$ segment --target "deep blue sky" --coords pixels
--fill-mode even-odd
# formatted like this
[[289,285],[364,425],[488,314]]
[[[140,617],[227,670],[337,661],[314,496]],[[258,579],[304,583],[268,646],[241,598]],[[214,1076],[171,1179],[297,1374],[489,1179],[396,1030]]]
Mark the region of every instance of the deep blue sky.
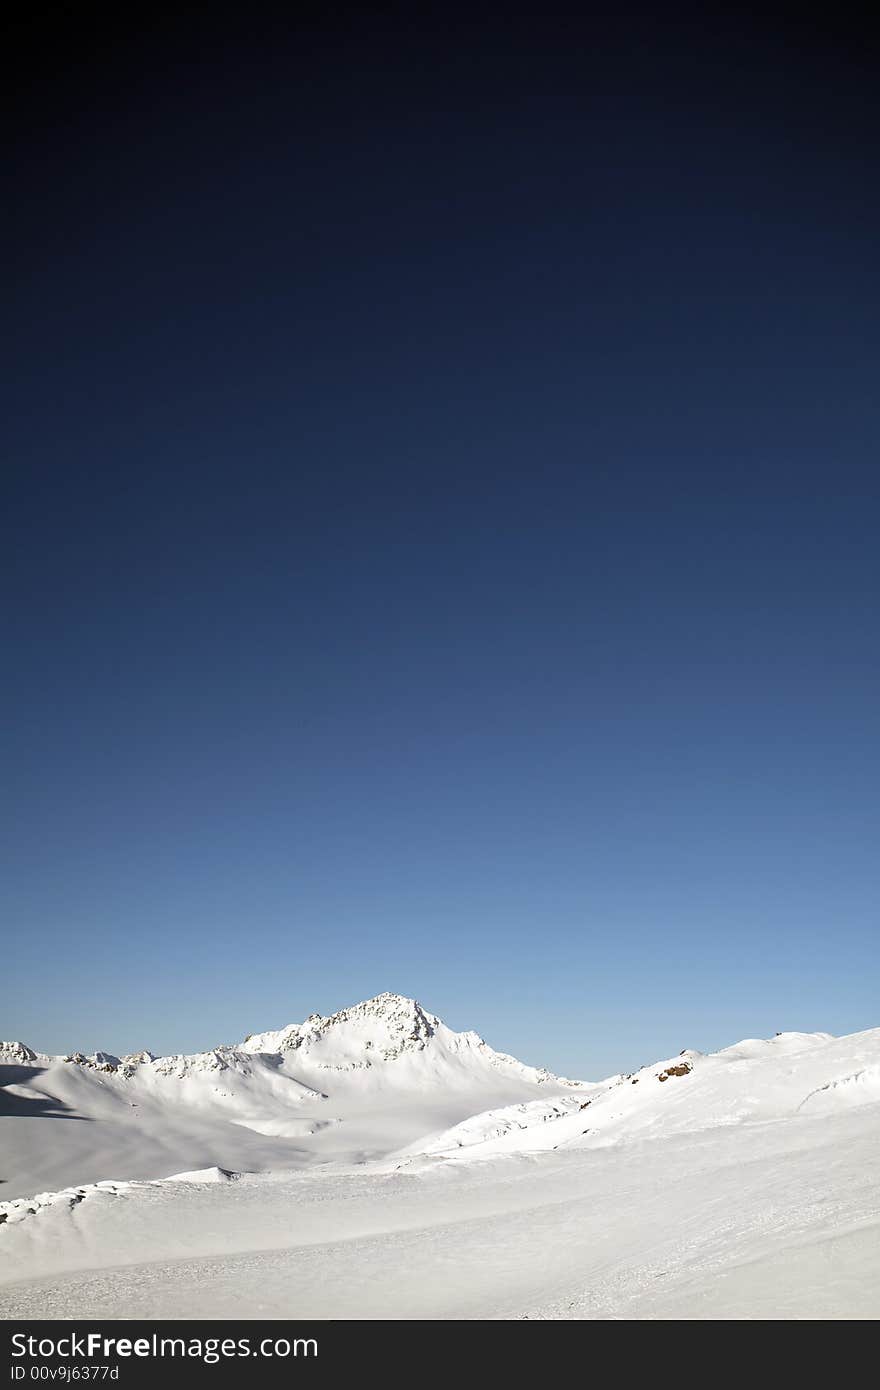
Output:
[[46,1049],[192,1050],[395,989],[527,1060],[589,1077],[779,1029],[853,1030],[878,1024],[880,432],[875,72],[856,35],[763,25],[509,17],[497,24],[349,20],[292,31],[107,33],[45,64],[23,59],[6,262],[12,328],[5,374],[12,468],[5,500],[3,1033]]

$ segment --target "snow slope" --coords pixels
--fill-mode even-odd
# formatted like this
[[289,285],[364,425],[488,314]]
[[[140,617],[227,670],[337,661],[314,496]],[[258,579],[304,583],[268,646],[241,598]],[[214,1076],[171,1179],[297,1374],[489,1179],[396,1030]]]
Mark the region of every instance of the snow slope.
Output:
[[777,1122],[800,1116],[830,1115],[880,1102],[880,1028],[838,1039],[826,1034],[783,1033],[770,1040],[747,1040],[712,1055],[691,1051],[563,1097],[554,1097],[473,1116],[446,1131],[419,1140],[402,1155],[413,1162],[420,1155],[477,1158],[569,1148],[593,1149],[643,1138],[662,1137],[748,1123]]
[[867,1106],[823,1117],[794,1117],[782,1123],[751,1122],[591,1150],[562,1150],[476,1162],[438,1162],[421,1170],[326,1166],[293,1173],[243,1176],[236,1181],[182,1180],[85,1191],[81,1201],[57,1200],[0,1228],[0,1317],[154,1318],[295,1317],[344,1318],[875,1318],[880,1315],[880,1185],[877,1109]]
[[[455,1033],[411,999],[388,993],[325,1018],[314,1014],[306,1022],[191,1056],[154,1057],[150,1052],[120,1059],[106,1053],[52,1059],[18,1043],[0,1043],[0,1172],[4,1198],[105,1179],[146,1179],[214,1165],[231,1169],[293,1168],[328,1159],[358,1161],[376,1157],[488,1108],[533,1098],[550,1090],[568,1092],[581,1087],[494,1051],[475,1032]],[[47,1143],[46,1119],[55,1120]]]

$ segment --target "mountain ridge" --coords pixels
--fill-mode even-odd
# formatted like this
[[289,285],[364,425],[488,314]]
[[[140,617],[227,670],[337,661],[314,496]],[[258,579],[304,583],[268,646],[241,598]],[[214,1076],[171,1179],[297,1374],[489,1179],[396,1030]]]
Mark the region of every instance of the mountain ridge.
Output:
[[[245,1056],[279,1056],[317,1049],[319,1055],[316,1065],[328,1070],[367,1070],[379,1062],[393,1061],[407,1053],[422,1051],[436,1038],[451,1052],[479,1054],[492,1065],[521,1069],[540,1082],[558,1082],[571,1087],[586,1083],[558,1076],[544,1067],[533,1067],[493,1048],[474,1030],[455,1032],[413,998],[391,992],[385,992],[325,1016],[313,1012],[301,1023],[291,1023],[279,1028],[248,1034],[241,1042],[222,1044],[194,1053],[156,1054],[147,1050],[120,1056],[106,1051],[53,1054],[38,1052],[20,1041],[0,1041],[0,1061],[34,1064],[40,1062],[65,1062],[129,1078],[140,1068],[149,1066],[164,1074],[186,1075],[194,1071],[224,1071]],[[341,1061],[321,1060],[320,1054],[330,1051],[325,1045],[328,1038],[338,1038],[344,1033]]]

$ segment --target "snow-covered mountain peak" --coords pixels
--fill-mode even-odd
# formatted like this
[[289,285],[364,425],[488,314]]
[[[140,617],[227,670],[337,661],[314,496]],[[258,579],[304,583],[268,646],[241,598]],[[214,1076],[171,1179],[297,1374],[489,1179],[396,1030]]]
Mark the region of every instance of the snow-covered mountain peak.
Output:
[[22,1042],[14,1040],[2,1040],[0,1044],[0,1061],[6,1064],[33,1064],[37,1059],[39,1055]]
[[410,1043],[417,1047],[423,1047],[442,1024],[437,1017],[429,1013],[414,999],[389,992],[385,992],[368,1000],[340,1011],[320,1023],[327,1028],[350,1024],[362,1026],[379,1031],[386,1030],[391,1038],[397,1037],[402,1044]]
[[389,1061],[408,1052],[422,1050],[443,1026],[438,1018],[424,1010],[416,1000],[387,992],[327,1016],[312,1014],[301,1024],[291,1024],[281,1029],[250,1035],[240,1046],[240,1051],[282,1054],[304,1050],[325,1066],[341,1065],[345,1070],[355,1065],[368,1066],[378,1060]]
[[42,1143],[44,1126],[22,1127],[21,1169],[13,1176],[18,1184],[44,1173],[44,1186],[105,1179],[109,1174],[138,1178],[201,1170],[209,1163],[231,1170],[257,1170],[267,1166],[298,1167],[320,1161],[358,1162],[380,1157],[486,1111],[581,1090],[584,1083],[566,1081],[493,1050],[476,1032],[456,1032],[410,997],[387,992],[325,1016],[313,1012],[304,1021],[195,1054],[154,1057],[151,1053],[74,1052],[58,1057],[41,1056],[20,1044],[7,1044],[0,1079],[9,1105],[17,1114],[64,1113],[92,1120],[87,1137],[93,1149],[86,1163],[80,1146],[82,1127],[64,1126],[49,1152]]

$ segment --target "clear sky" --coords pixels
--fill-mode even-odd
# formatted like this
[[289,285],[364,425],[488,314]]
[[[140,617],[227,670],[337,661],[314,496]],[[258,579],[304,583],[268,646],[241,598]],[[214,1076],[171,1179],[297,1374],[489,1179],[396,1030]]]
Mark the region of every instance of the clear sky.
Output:
[[633,19],[507,17],[475,29],[452,14],[442,23],[340,18],[334,27],[113,34],[53,65],[22,61],[7,250],[5,602],[2,1034],[44,1049],[194,1050],[394,989],[528,1061],[591,1078],[675,1052],[788,1029],[847,1031],[878,1025],[879,442],[876,85],[857,34]]

